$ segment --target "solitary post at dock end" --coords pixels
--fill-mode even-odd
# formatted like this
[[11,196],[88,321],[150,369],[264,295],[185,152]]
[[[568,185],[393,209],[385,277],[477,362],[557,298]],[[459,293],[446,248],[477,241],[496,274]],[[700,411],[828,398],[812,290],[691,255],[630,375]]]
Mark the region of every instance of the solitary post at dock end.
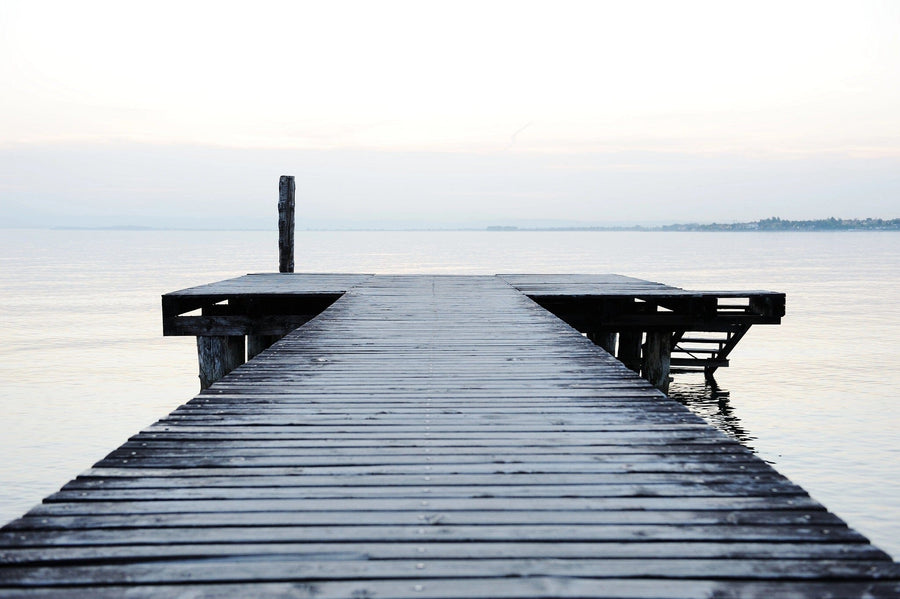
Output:
[[294,273],[294,237],[295,219],[294,215],[295,209],[295,180],[293,176],[281,176],[279,183],[279,199],[278,203],[279,219],[278,223],[279,233],[279,273]]

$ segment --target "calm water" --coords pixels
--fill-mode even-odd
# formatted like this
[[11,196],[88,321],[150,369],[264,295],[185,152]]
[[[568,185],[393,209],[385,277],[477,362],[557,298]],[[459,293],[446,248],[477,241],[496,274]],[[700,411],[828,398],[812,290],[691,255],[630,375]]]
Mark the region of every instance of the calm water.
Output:
[[[900,384],[897,350],[900,335],[900,233],[787,233],[403,232],[297,232],[297,271],[318,272],[492,274],[498,272],[616,272],[694,289],[769,289],[788,293],[788,313],[781,327],[754,327],[732,354],[732,367],[718,371],[719,389],[709,389],[697,375],[677,377],[671,391],[707,419],[734,435],[888,552],[900,558],[900,406],[895,398]],[[246,273],[277,270],[276,232],[107,232],[6,230],[0,241],[0,309],[5,323],[0,331],[0,415],[0,522],[15,518],[140,429],[191,398],[198,389],[193,338],[162,338],[158,297],[165,292]]]

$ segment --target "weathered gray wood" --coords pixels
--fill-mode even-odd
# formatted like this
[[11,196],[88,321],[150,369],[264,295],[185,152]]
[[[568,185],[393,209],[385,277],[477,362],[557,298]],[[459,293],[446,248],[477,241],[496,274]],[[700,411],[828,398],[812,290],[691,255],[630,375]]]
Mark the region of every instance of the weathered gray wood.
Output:
[[[837,517],[825,511],[812,514],[794,511],[746,511],[736,514],[730,512],[709,510],[695,511],[673,509],[652,511],[606,511],[580,510],[571,512],[555,510],[505,510],[487,511],[465,510],[443,510],[437,513],[424,514],[419,510],[368,511],[366,517],[367,525],[417,525],[421,524],[460,525],[643,525],[706,526],[735,524],[748,525],[781,526],[795,525],[800,526],[844,526]],[[359,523],[360,514],[359,510],[345,510],[305,511],[233,512],[174,514],[167,516],[166,525],[170,527],[199,528],[229,526],[345,526]],[[160,520],[157,515],[128,515],[61,516],[14,522],[9,530],[65,530],[147,528],[158,526]],[[646,549],[643,554],[650,555],[651,549]]]
[[118,559],[238,558],[274,556],[365,555],[374,560],[403,559],[419,559],[426,555],[430,559],[484,559],[500,556],[522,559],[611,559],[630,558],[651,559],[681,555],[699,559],[829,559],[884,560],[885,554],[870,545],[837,543],[808,544],[804,543],[727,542],[709,543],[696,541],[640,543],[626,542],[511,542],[489,543],[471,541],[464,543],[432,541],[426,545],[413,543],[357,543],[350,547],[343,543],[244,543],[237,545],[197,543],[152,545],[114,545],[59,547],[30,547],[1,550],[4,564],[20,566],[91,560],[95,563],[112,563]]
[[[257,295],[265,297],[275,295],[306,296],[329,295],[341,295],[353,287],[371,278],[373,274],[353,273],[253,273],[242,276],[170,292],[163,295],[163,299],[186,303],[192,298],[203,301],[212,298],[227,299],[234,296],[247,295]],[[198,304],[186,309],[191,310],[203,305]]]
[[566,497],[542,498],[512,498],[476,497],[463,502],[456,499],[432,497],[424,505],[421,500],[409,498],[390,499],[370,497],[334,499],[277,499],[259,495],[251,499],[194,500],[161,499],[121,502],[86,501],[66,503],[44,503],[34,507],[23,521],[61,515],[160,514],[228,512],[285,512],[343,510],[367,511],[418,510],[425,508],[435,512],[468,510],[492,512],[508,510],[553,511],[593,510],[614,512],[640,510],[648,511],[685,510],[727,511],[736,514],[746,511],[796,511],[800,514],[818,514],[825,509],[807,495],[791,496],[677,497],[640,496],[636,497],[592,498]]
[[642,364],[642,375],[646,380],[665,393],[667,393],[670,381],[669,377],[672,343],[672,333],[667,331],[649,331],[647,335]]
[[[204,528],[155,526],[146,528],[129,528],[126,535],[122,530],[92,529],[53,531],[40,530],[0,532],[0,544],[3,548],[113,544],[155,544],[180,543],[342,542],[346,543],[367,542],[481,542],[655,542],[660,541],[679,542],[753,542],[866,543],[864,536],[845,527],[786,526],[704,525],[565,525],[561,524],[541,525],[456,525],[448,526],[421,521],[417,524],[372,526],[349,524],[341,526],[245,526]],[[894,564],[884,564],[888,572],[893,571]],[[364,521],[363,513],[357,521]]]
[[201,389],[207,388],[244,362],[244,336],[198,336],[197,340],[199,371]]
[[[721,580],[769,580],[773,578],[788,580],[846,580],[868,575],[877,562],[861,560],[804,560],[797,564],[778,560],[726,559],[706,560],[687,557],[664,559],[584,559],[550,560],[482,559],[476,560],[434,559],[372,561],[363,555],[311,558],[270,558],[262,562],[234,561],[229,568],[199,560],[188,563],[127,564],[83,566],[61,566],[50,572],[35,573],[32,569],[11,567],[3,573],[11,584],[67,585],[91,583],[98,578],[126,579],[135,584],[156,584],[160,582],[242,582],[250,578],[263,582],[289,580],[300,581],[379,579],[412,580],[437,580],[460,576],[497,578],[549,576],[560,577],[590,574],[592,579],[641,578],[677,578],[684,579],[713,578]],[[896,567],[887,576],[899,574]]]
[[[647,599],[708,599],[714,597],[727,597],[731,599],[758,599],[764,597],[818,598],[831,597],[870,599],[895,599],[900,591],[900,585],[891,581],[787,581],[697,580],[598,578],[567,576],[531,576],[526,578],[478,578],[466,577],[413,580],[380,580],[250,583],[208,584],[167,584],[136,586],[115,585],[90,587],[91,597],[99,599],[119,599],[124,596],[134,599],[166,599],[173,598],[212,599],[253,597],[263,599],[332,599],[390,597],[396,599],[457,599],[464,597],[471,599],[532,599],[536,598],[581,599],[588,597]],[[57,598],[84,595],[85,586],[21,590],[4,588],[4,598],[15,599],[23,597]]]
[[616,349],[617,332],[603,329],[588,333],[588,338],[611,355],[615,355]]
[[623,363],[626,367],[635,372],[640,372],[641,362],[641,350],[643,333],[639,330],[625,330],[619,332],[617,359]]
[[[82,473],[82,477],[135,477],[135,465],[129,461],[127,466],[113,465],[115,461],[140,459],[146,464],[154,460],[169,458],[185,459],[186,465],[181,468],[164,468],[142,467],[139,474],[145,477],[167,477],[176,473],[181,476],[207,476],[240,474],[246,476],[347,473],[366,474],[381,472],[401,473],[418,472],[423,464],[435,472],[504,474],[525,471],[539,473],[661,473],[665,472],[774,473],[772,467],[749,455],[731,453],[717,454],[673,454],[657,453],[615,455],[585,454],[576,450],[568,454],[518,453],[516,463],[488,463],[485,453],[457,456],[453,450],[446,453],[428,452],[428,459],[414,451],[377,453],[347,452],[328,454],[323,452],[269,447],[254,447],[240,448],[212,445],[204,449],[192,448],[182,449],[175,444],[175,448],[159,447],[117,450],[108,458]],[[203,458],[213,451],[220,457],[238,457],[246,460],[279,456],[304,462],[305,467],[267,466],[257,463],[251,468],[224,466],[191,467],[187,462]]]
[[668,485],[683,485],[686,493],[691,493],[691,487],[705,493],[709,488],[737,485],[747,488],[767,486],[768,493],[782,492],[799,494],[803,491],[793,485],[789,485],[783,477],[769,473],[704,473],[700,474],[627,472],[623,473],[544,473],[532,472],[510,473],[431,473],[423,475],[421,471],[413,474],[370,473],[365,475],[336,473],[320,475],[310,474],[256,476],[232,475],[227,476],[183,477],[174,472],[168,477],[141,477],[137,471],[133,477],[99,478],[80,477],[63,486],[63,491],[77,491],[87,489],[179,489],[200,483],[208,488],[258,487],[305,490],[309,489],[338,488],[366,489],[372,487],[392,487],[403,493],[405,487],[430,487],[433,493],[450,492],[461,486],[481,489],[487,492],[496,489],[500,492],[526,485],[563,490],[564,486],[583,485],[582,493],[591,493],[594,485],[601,487],[616,484],[630,492],[638,485],[647,486],[647,490],[666,489]]
[[281,176],[279,182],[279,197],[278,206],[279,218],[278,222],[279,236],[279,273],[294,273],[294,240],[295,218],[295,180],[293,176]]
[[181,316],[169,320],[166,329],[168,335],[197,336],[256,336],[279,339],[285,334],[303,325],[315,316],[314,314],[291,314],[287,315],[272,315],[253,317],[236,315],[214,316],[207,315],[199,316]]
[[[713,483],[702,485],[661,484],[649,485],[636,484],[590,485],[567,484],[553,485],[486,485],[477,487],[458,485],[433,486],[423,479],[420,486],[384,486],[274,487],[265,490],[266,497],[284,499],[348,499],[364,497],[395,498],[415,498],[426,500],[432,497],[469,499],[486,496],[491,497],[553,498],[561,495],[584,498],[631,497],[647,494],[674,497],[734,497],[742,494],[759,496],[770,495],[800,496],[803,490],[796,486],[770,485],[763,482],[747,485],[728,483]],[[188,488],[110,489],[91,489],[89,493],[83,490],[63,490],[46,497],[46,502],[127,500],[132,501],[150,500],[163,494],[171,500],[252,499],[260,496],[259,488],[248,486],[238,488],[194,486]]]
[[267,349],[281,338],[281,335],[247,335],[247,359],[252,359]]

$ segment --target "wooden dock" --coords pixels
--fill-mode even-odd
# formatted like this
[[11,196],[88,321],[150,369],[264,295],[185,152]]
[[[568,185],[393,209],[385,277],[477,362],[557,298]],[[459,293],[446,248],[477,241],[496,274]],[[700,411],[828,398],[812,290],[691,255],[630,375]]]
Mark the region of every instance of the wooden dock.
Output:
[[[884,553],[731,438],[708,425],[525,294],[564,305],[593,283],[504,277],[270,275],[264,285],[244,278],[167,295],[163,305],[167,332],[218,338],[273,337],[305,313],[312,319],[213,384],[188,403],[139,434],[24,516],[0,530],[0,597],[346,597],[350,598],[713,597],[900,597],[900,568]],[[743,310],[712,305],[709,294],[655,289],[636,290],[663,308],[607,308],[603,329],[622,331],[636,313],[649,331],[703,322],[714,328],[725,317],[748,321],[776,318],[771,296],[749,293]],[[635,289],[619,291],[633,300]]]
[[[728,355],[754,324],[779,324],[785,310],[785,294],[768,291],[693,291],[615,274],[567,275],[530,275],[497,275],[500,280],[520,291],[581,332],[663,391],[667,389],[670,372],[702,372],[710,379],[718,368],[729,366]],[[316,315],[350,289],[373,275],[349,274],[254,274],[170,293],[162,297],[164,335],[189,335],[198,337],[201,387],[206,388],[222,376]]]

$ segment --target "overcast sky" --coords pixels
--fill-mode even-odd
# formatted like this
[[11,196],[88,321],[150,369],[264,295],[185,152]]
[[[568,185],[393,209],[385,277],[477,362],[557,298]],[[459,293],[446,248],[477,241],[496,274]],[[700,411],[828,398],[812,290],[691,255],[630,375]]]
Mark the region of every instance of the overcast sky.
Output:
[[0,10],[0,226],[51,225],[270,226],[280,173],[297,175],[299,226],[439,226],[502,224],[636,223],[749,220],[774,216],[789,218],[900,216],[900,2],[680,1],[590,2],[209,2],[3,1]]

